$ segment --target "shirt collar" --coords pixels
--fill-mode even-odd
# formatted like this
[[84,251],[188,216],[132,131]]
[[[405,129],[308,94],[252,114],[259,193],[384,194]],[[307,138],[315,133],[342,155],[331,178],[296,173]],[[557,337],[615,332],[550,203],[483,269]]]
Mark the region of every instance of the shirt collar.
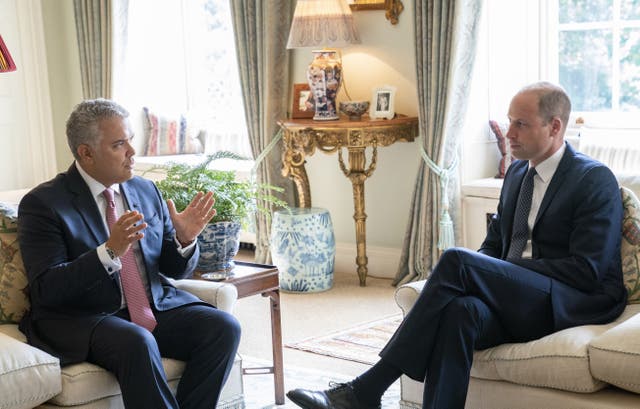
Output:
[[[541,178],[544,183],[548,183],[553,176],[558,167],[564,153],[566,149],[566,145],[563,143],[561,147],[551,156],[540,163],[535,167],[537,175]],[[529,163],[529,167],[532,167],[531,163]]]
[[[105,189],[104,185],[96,180],[85,171],[81,166],[78,161],[75,161],[76,168],[77,168],[81,176],[91,191],[92,197],[96,198],[98,197],[102,197],[102,194]],[[115,184],[110,187],[118,196],[120,193],[120,184]]]

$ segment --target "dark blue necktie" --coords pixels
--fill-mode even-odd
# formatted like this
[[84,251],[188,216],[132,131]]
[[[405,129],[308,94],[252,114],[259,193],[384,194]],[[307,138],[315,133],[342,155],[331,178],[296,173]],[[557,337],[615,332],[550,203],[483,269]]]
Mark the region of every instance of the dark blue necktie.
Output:
[[507,256],[507,260],[521,258],[524,250],[526,246],[529,235],[528,219],[531,208],[534,184],[534,176],[537,174],[535,168],[531,167],[528,171],[523,180],[519,194],[514,216],[510,247]]

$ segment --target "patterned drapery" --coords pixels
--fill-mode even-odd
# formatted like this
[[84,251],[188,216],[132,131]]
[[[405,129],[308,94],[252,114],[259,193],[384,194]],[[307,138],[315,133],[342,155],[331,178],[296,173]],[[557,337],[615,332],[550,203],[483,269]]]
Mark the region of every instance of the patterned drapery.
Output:
[[461,134],[474,61],[482,0],[416,0],[414,4],[415,12],[415,43],[421,146],[424,159],[419,169],[410,210],[410,218],[405,236],[399,267],[393,285],[426,278],[439,258],[441,249],[448,247],[446,229],[458,228],[456,221],[459,217],[459,180],[456,165],[462,138]]
[[[231,4],[239,70],[248,130],[253,157],[258,158],[276,136],[278,132],[277,120],[286,118],[289,89],[289,53],[286,46],[294,8],[294,0],[272,0],[268,1],[250,0],[233,0]],[[293,183],[281,176],[282,152],[282,144],[276,144],[272,151],[261,161],[257,169],[257,181],[286,188],[282,198],[290,204],[294,204],[294,188]],[[258,214],[256,221],[256,245],[255,260],[260,263],[271,263],[271,257],[269,249],[270,219],[262,214]]]
[[112,88],[112,0],[74,0],[74,10],[79,51],[83,95],[85,99],[104,98],[111,98]]

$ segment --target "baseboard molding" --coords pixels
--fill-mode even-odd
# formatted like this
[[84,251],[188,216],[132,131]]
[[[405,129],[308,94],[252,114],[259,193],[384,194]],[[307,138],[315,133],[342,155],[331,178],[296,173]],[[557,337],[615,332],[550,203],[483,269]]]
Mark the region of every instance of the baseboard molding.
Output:
[[[401,248],[394,248],[370,246],[368,244],[367,249],[368,264],[368,277],[385,278],[392,279],[396,274],[401,254]],[[357,248],[355,243],[336,243],[335,271],[346,272],[351,272],[357,276],[357,266],[356,262]]]

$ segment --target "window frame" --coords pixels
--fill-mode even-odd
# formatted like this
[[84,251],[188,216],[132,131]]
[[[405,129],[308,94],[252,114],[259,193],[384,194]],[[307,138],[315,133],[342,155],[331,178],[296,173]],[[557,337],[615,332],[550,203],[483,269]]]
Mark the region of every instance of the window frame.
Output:
[[[595,28],[609,28],[612,32],[612,61],[619,60],[620,34],[623,28],[634,27],[640,27],[640,23],[619,25],[614,22],[620,22],[620,0],[613,0],[614,9],[612,22],[602,23],[579,23],[559,24],[558,19],[559,9],[557,0],[542,0],[539,4],[538,16],[540,39],[540,73],[542,78],[547,78],[553,82],[559,83],[559,60],[558,56],[559,34],[561,26],[571,27],[588,26]],[[572,110],[569,126],[571,128],[578,128],[582,126],[588,126],[597,128],[628,129],[640,128],[637,122],[638,111],[624,112],[619,110],[620,94],[620,64],[614,64],[612,75],[612,110],[604,112],[598,111],[582,111]]]

